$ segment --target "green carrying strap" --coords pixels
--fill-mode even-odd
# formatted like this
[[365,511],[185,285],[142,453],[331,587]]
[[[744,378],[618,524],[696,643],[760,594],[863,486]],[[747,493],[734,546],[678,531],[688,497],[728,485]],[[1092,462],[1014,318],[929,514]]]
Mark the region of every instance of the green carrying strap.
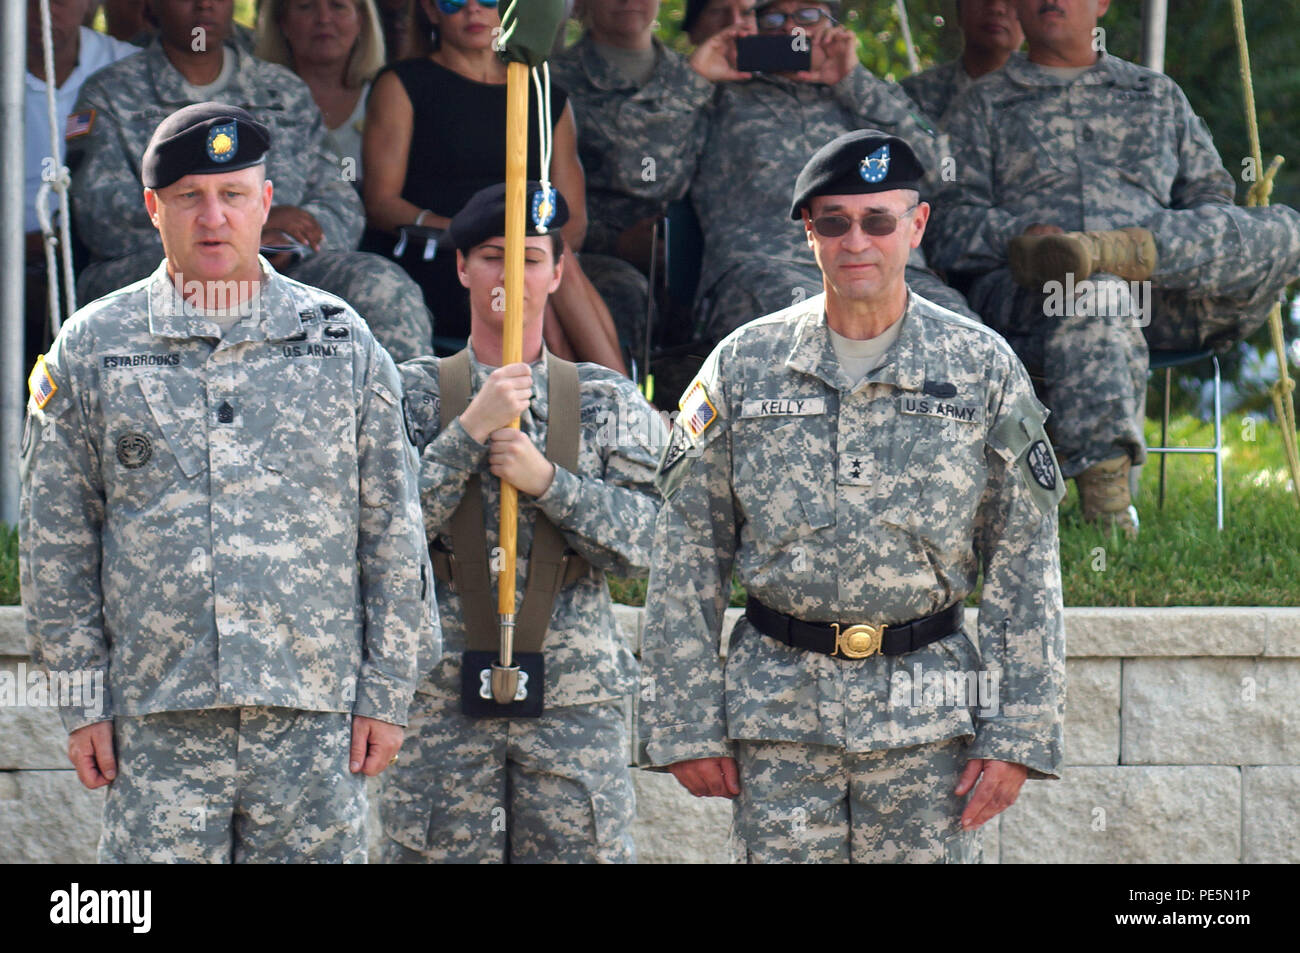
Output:
[[[429,547],[437,576],[452,585],[461,598],[469,650],[496,651],[500,645],[496,601],[486,549],[486,538],[480,474],[474,473],[467,482],[465,493],[450,521],[451,554]],[[581,555],[568,549],[562,533],[540,511],[536,517],[523,600],[516,618],[515,649],[520,652],[540,652],[549,626],[555,597],[561,589],[589,573],[591,567]],[[546,458],[561,468],[576,471],[580,432],[579,382],[577,365],[547,354],[549,421],[546,440]],[[445,431],[470,403],[471,373],[468,349],[439,362],[440,425]]]

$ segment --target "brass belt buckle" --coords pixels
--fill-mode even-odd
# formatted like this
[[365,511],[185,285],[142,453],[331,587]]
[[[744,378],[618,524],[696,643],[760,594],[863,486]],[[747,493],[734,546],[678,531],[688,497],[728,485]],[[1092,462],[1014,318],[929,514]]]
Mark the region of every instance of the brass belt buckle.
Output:
[[858,624],[850,626],[842,630],[838,623],[832,623],[835,633],[835,651],[831,654],[838,654],[849,659],[860,659],[869,657],[881,650],[885,625]]

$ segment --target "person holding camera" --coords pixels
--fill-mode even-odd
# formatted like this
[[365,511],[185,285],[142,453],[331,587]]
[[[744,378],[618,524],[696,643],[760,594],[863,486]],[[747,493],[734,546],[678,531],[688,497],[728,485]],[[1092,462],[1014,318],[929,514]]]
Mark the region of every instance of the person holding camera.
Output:
[[[710,119],[708,136],[690,192],[706,239],[697,303],[707,320],[707,336],[715,342],[743,323],[811,297],[820,289],[820,274],[802,232],[791,227],[783,197],[808,156],[821,144],[854,129],[873,128],[907,139],[935,175],[938,135],[899,86],[874,77],[857,60],[857,36],[838,21],[839,3],[804,0],[774,0],[758,7],[756,37],[743,22],[716,34],[698,48],[689,62],[700,75],[719,85]],[[927,270],[919,250],[910,258],[907,277],[915,291],[942,306],[971,316],[963,297]]]

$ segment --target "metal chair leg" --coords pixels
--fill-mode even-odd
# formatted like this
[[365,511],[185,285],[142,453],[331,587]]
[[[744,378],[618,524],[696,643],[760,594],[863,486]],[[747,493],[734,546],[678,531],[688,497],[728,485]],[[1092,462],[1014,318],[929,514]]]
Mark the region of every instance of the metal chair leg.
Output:
[[[1171,407],[1170,400],[1171,378],[1171,368],[1166,367],[1165,372],[1163,399],[1163,410],[1161,436],[1161,447],[1168,447],[1167,433]],[[1159,490],[1158,495],[1158,508],[1163,509],[1166,487],[1166,468],[1167,454],[1161,452],[1160,457]]]
[[1214,370],[1214,409],[1215,439],[1214,443],[1216,504],[1217,529],[1222,532],[1224,525],[1224,505],[1222,464],[1223,448],[1221,428],[1221,388],[1220,365],[1216,354],[1212,358]]

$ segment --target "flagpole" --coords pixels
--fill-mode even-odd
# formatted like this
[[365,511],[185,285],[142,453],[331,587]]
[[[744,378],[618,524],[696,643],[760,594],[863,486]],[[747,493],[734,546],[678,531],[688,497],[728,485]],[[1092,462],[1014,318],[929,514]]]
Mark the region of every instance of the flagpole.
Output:
[[[522,361],[523,256],[527,165],[527,132],[529,89],[529,67],[524,62],[511,62],[507,66],[506,192],[505,249],[505,316],[503,334],[503,365]],[[493,665],[492,688],[494,699],[502,705],[513,701],[517,690],[518,668],[514,664],[513,651],[515,616],[518,502],[516,488],[503,479],[501,485],[499,541],[502,551],[501,569],[498,578],[498,610],[500,621],[500,650],[498,663]],[[520,420],[517,416],[508,426],[518,429]]]

